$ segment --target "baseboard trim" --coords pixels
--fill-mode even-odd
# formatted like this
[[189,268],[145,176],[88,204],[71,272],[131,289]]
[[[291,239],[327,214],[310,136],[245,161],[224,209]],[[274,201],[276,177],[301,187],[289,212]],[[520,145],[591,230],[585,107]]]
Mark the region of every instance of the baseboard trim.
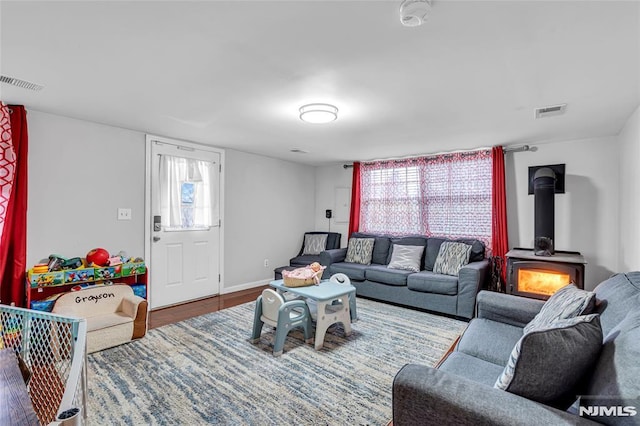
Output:
[[254,288],[266,285],[270,283],[274,279],[270,278],[269,279],[265,279],[257,281],[236,285],[228,288],[221,288],[219,294],[226,294],[235,292]]

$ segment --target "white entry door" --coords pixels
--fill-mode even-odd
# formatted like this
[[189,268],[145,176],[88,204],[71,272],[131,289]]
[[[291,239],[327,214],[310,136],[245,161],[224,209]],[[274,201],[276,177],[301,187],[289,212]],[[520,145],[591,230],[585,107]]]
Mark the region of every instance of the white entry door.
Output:
[[149,289],[150,308],[153,309],[219,294],[220,278],[220,187],[221,165],[219,152],[183,144],[164,141],[150,140],[150,187],[151,197],[150,237],[151,263]]

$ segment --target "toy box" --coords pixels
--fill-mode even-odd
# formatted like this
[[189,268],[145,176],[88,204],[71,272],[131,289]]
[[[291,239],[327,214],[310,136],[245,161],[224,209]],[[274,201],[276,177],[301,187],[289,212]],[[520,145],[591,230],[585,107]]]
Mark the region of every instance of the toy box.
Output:
[[64,272],[65,276],[65,283],[83,282],[92,281],[94,280],[94,268],[81,268],[79,269],[68,270]]
[[107,280],[120,277],[121,275],[121,267],[104,267],[100,268],[94,268],[95,274],[95,280]]
[[58,271],[42,273],[37,274],[30,271],[28,275],[31,287],[36,287],[51,286],[60,285],[64,283],[64,271]]
[[133,275],[142,274],[146,272],[146,267],[144,262],[138,262],[134,263],[128,263],[122,264],[122,276],[129,276]]

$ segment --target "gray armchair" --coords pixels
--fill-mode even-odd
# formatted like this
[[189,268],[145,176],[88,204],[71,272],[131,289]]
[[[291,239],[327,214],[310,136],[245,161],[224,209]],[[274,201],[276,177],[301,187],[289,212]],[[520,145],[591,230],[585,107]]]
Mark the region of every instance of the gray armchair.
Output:
[[[309,265],[314,262],[320,262],[320,254],[314,255],[303,255],[304,247],[304,236],[303,236],[301,248],[296,256],[290,259],[290,266],[296,266],[296,267]],[[337,249],[340,248],[341,240],[341,233],[329,232],[314,231],[312,232],[307,232],[303,235],[308,235],[327,234],[327,240],[325,250]]]
[[314,231],[310,232],[306,232],[303,237],[301,247],[297,255],[290,259],[289,265],[281,266],[273,270],[275,280],[282,279],[282,270],[291,270],[297,268],[306,266],[314,262],[320,263],[320,254],[304,254],[305,235],[310,235],[327,234],[327,237],[325,250],[339,249],[341,242],[341,233],[331,232]]

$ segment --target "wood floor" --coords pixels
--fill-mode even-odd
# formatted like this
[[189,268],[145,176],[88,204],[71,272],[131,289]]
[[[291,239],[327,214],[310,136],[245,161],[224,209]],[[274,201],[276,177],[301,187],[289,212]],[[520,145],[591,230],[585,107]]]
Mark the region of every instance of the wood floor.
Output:
[[150,329],[185,320],[186,319],[231,307],[256,300],[261,293],[268,285],[251,289],[225,294],[178,305],[151,311],[149,314],[149,327]]

